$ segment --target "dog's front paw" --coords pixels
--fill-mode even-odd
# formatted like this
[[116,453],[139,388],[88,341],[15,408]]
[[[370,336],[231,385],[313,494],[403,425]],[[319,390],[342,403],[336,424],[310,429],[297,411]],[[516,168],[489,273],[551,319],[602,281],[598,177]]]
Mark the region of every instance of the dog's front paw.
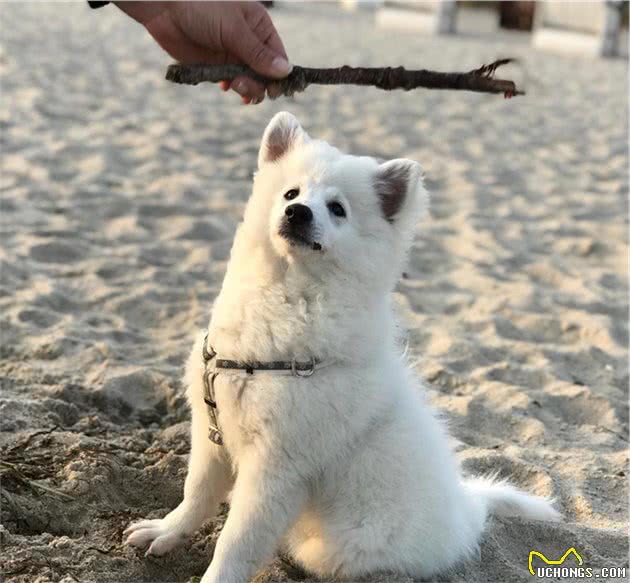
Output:
[[145,555],[160,556],[168,552],[184,541],[187,535],[181,528],[169,521],[168,517],[161,519],[146,519],[131,524],[124,532],[125,540],[125,544],[143,548],[149,545]]

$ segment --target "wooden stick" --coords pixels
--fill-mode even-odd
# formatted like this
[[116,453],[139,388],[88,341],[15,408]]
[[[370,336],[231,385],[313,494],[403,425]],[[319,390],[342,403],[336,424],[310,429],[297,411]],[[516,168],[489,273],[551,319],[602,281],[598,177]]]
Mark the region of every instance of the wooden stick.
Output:
[[248,67],[240,65],[170,65],[167,70],[166,79],[175,83],[195,85],[202,82],[216,83],[225,80],[232,80],[239,76],[246,76],[266,86],[274,84],[274,88],[279,95],[290,96],[303,91],[311,84],[329,85],[346,84],[378,87],[385,90],[402,89],[406,91],[418,88],[462,90],[490,93],[503,93],[506,98],[523,94],[511,80],[494,79],[494,74],[497,68],[513,61],[512,59],[501,59],[471,71],[463,73],[450,73],[425,70],[407,70],[403,67],[368,68],[343,66],[336,68],[311,68],[294,66],[292,72],[285,79],[275,80],[261,76]]

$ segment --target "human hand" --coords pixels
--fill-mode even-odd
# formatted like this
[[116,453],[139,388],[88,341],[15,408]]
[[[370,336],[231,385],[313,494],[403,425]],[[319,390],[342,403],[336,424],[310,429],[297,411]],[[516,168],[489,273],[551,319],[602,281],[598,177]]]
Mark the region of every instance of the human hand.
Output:
[[[119,8],[143,25],[163,49],[182,64],[245,64],[263,76],[280,79],[286,77],[291,70],[282,42],[264,6],[258,2],[150,2],[115,2]],[[244,103],[260,103],[265,97],[265,87],[250,78],[241,76],[229,81],[222,81],[220,85],[224,91],[232,89],[240,95]],[[268,86],[268,91],[273,94],[273,86]]]

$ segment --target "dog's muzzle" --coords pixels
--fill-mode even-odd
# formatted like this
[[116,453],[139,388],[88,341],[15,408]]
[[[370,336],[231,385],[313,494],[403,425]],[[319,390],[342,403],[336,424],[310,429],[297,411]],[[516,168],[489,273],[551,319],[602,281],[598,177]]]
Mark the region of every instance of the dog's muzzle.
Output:
[[315,250],[321,250],[321,244],[314,240],[312,236],[313,214],[311,210],[308,206],[297,203],[286,207],[284,216],[278,233],[293,245],[300,245],[310,247]]

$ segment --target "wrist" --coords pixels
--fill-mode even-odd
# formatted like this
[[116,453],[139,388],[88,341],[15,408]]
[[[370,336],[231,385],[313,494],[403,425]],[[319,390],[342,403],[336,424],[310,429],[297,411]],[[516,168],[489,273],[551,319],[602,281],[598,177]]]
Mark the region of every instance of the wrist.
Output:
[[145,26],[154,19],[170,7],[171,2],[149,1],[115,1],[114,4],[123,12],[141,24]]

